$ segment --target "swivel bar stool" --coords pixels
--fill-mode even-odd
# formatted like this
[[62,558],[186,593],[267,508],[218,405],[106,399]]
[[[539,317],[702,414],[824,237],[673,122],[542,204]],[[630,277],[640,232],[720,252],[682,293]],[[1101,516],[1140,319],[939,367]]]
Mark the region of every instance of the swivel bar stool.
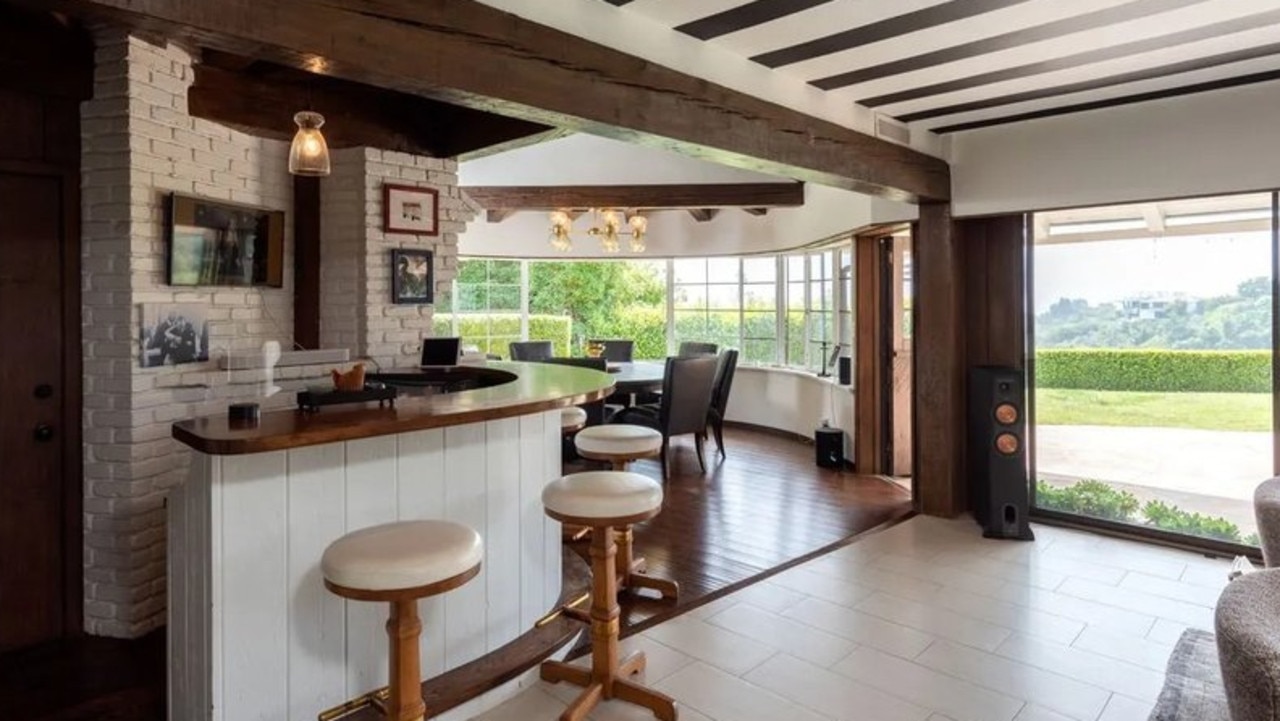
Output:
[[[580,456],[593,460],[609,462],[614,471],[626,471],[633,460],[659,456],[662,444],[662,436],[659,431],[644,426],[627,424],[608,424],[584,429],[574,437],[576,450]],[[619,588],[644,587],[658,591],[664,598],[676,599],[678,593],[678,584],[672,580],[651,577],[645,574],[646,567],[644,558],[633,558],[633,529],[628,524],[615,529],[618,556],[616,565],[620,572]]]
[[418,613],[418,600],[460,587],[479,573],[483,556],[481,536],[467,526],[443,520],[422,520],[391,523],[364,528],[344,535],[328,546],[322,555],[321,568],[326,588],[337,595],[350,600],[386,602],[390,604],[390,615],[385,628],[389,638],[389,693],[385,713],[389,721],[419,721],[425,717],[426,710],[421,691],[419,640],[422,626]]
[[561,721],[581,721],[603,699],[617,699],[649,708],[660,721],[675,721],[677,714],[674,701],[670,697],[632,681],[626,677],[644,670],[646,661],[641,650],[619,661],[619,608],[617,600],[618,578],[615,563],[617,551],[613,528],[646,520],[655,516],[661,509],[663,492],[660,484],[640,474],[615,471],[595,471],[574,474],[560,478],[544,487],[542,497],[547,515],[562,522],[592,527],[590,554],[593,580],[589,618],[591,629],[592,663],[588,669],[557,661],[545,661],[539,672],[543,680],[554,683],[566,681],[585,688],[560,717]]

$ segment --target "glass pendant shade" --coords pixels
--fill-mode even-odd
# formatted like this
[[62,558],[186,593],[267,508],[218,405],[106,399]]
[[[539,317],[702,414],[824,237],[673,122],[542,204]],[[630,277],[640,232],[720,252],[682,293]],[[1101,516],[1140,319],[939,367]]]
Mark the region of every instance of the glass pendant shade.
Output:
[[330,157],[326,142],[320,130],[324,122],[323,116],[318,113],[307,111],[295,113],[294,120],[298,128],[291,145],[288,163],[288,169],[291,174],[306,176],[326,176],[330,174]]

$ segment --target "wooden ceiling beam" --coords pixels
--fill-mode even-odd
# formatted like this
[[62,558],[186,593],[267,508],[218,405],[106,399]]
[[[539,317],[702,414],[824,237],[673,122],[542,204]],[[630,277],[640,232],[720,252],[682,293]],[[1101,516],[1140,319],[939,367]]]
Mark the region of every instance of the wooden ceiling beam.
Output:
[[756,216],[765,216],[768,212],[768,208],[764,207],[749,207],[747,208],[743,208],[744,211],[751,215]]
[[190,114],[234,126],[261,136],[289,140],[295,131],[291,116],[299,110],[312,109],[326,116],[325,139],[334,148],[366,146],[438,157],[450,157],[477,152],[486,147],[510,145],[553,131],[546,126],[440,102],[413,95],[320,75],[210,49],[195,67],[194,83],[187,96]]
[[798,207],[804,204],[804,183],[781,182],[773,183],[673,184],[567,186],[469,186],[462,189],[481,207],[490,209],[548,210],[568,208],[630,208],[699,209],[715,207]]
[[904,201],[949,199],[950,167],[941,159],[650,62],[469,0],[156,0],[20,0],[81,16],[120,22],[209,47],[552,126],[566,128],[677,151],[716,162]]
[[697,208],[695,209],[688,209],[688,211],[695,221],[700,222],[707,222],[713,219],[719,212],[719,208]]

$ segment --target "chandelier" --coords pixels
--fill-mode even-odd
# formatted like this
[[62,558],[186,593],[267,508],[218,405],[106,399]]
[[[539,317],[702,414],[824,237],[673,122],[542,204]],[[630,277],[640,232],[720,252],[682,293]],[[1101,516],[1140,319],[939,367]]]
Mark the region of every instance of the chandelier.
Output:
[[[592,220],[591,225],[586,231],[588,235],[599,239],[603,251],[607,253],[617,253],[621,251],[620,236],[627,236],[629,240],[629,251],[639,253],[646,251],[645,238],[647,231],[647,217],[633,212],[628,216],[618,210],[593,208],[588,210]],[[569,210],[556,210],[550,213],[550,244],[556,251],[567,252],[572,249],[572,225],[575,215]],[[622,230],[624,219],[629,230]]]

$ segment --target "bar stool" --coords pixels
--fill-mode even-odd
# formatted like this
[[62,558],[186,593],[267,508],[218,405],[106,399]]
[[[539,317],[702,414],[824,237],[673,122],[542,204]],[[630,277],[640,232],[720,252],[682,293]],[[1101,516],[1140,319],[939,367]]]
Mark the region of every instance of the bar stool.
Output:
[[[579,455],[589,459],[609,462],[614,471],[626,471],[633,460],[658,456],[662,445],[662,436],[659,431],[644,426],[629,424],[607,424],[584,429],[575,436],[575,446]],[[620,571],[619,588],[644,587],[658,591],[665,598],[677,598],[679,585],[673,580],[656,578],[645,575],[646,566],[644,558],[633,558],[633,532],[630,523],[615,529],[618,559],[616,565]]]
[[422,626],[418,613],[418,600],[459,587],[478,574],[483,556],[481,536],[467,526],[443,520],[422,520],[391,523],[361,529],[342,536],[327,547],[321,559],[321,568],[326,588],[337,595],[351,600],[388,602],[391,611],[385,628],[389,638],[389,692],[385,713],[389,721],[418,721],[424,718],[426,709],[421,692],[419,641]]
[[562,409],[561,414],[561,431],[563,435],[568,436],[580,431],[585,428],[588,418],[587,412],[582,408],[575,406],[571,406]]
[[649,708],[661,721],[675,721],[677,714],[674,701],[670,697],[631,681],[626,677],[644,670],[646,662],[643,652],[638,651],[619,661],[619,607],[617,602],[618,578],[615,562],[617,549],[612,528],[651,519],[661,510],[663,492],[660,484],[640,474],[615,471],[594,471],[568,475],[550,483],[543,488],[542,498],[547,515],[562,522],[592,527],[590,552],[593,580],[589,616],[592,644],[592,663],[590,670],[557,661],[545,661],[540,668],[541,679],[553,683],[568,681],[585,689],[560,717],[561,721],[580,721],[603,699],[617,699]]

